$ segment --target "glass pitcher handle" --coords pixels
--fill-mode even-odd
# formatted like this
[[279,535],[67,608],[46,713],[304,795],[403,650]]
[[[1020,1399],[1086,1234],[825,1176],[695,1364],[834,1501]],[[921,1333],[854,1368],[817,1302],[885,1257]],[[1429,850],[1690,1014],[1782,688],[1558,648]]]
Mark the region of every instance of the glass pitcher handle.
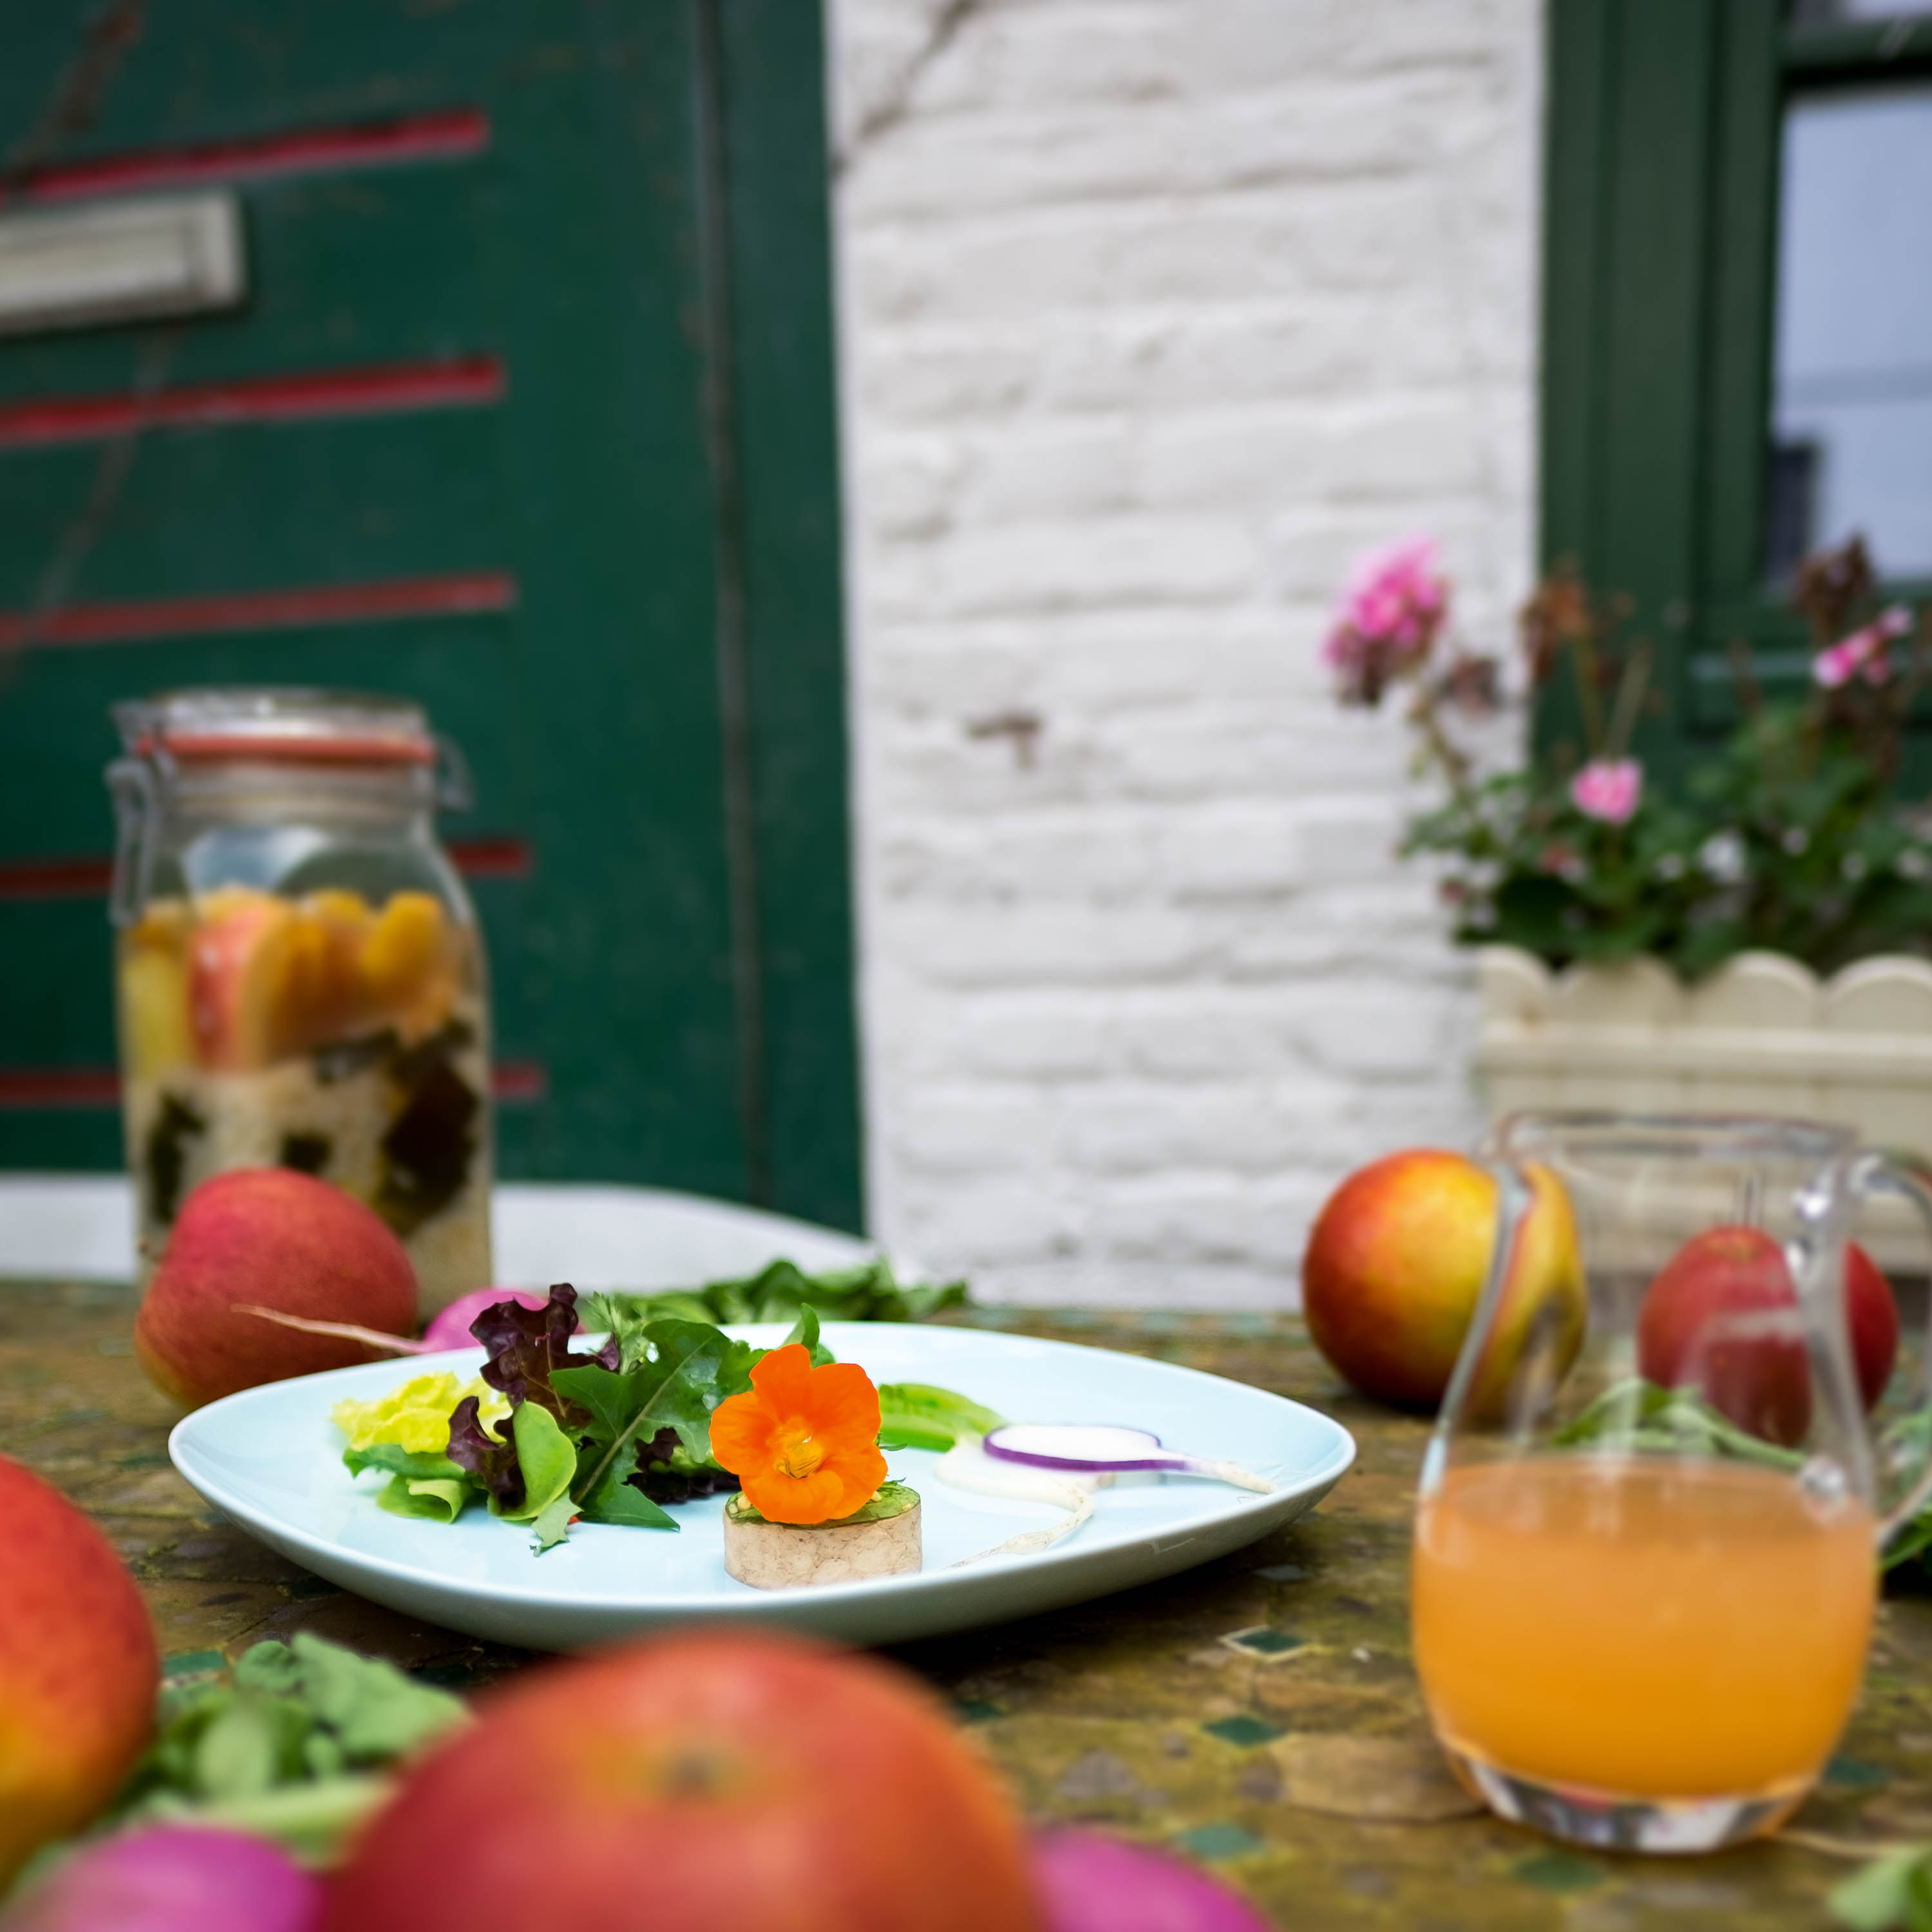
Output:
[[[1905,1200],[1917,1211],[1932,1240],[1932,1187],[1924,1176],[1897,1160],[1875,1153],[1861,1155],[1852,1173],[1852,1185],[1861,1200],[1888,1196]],[[1880,1519],[1876,1532],[1880,1546],[1890,1540],[1900,1527],[1932,1501],[1932,1448],[1928,1448],[1919,1473],[1901,1501]],[[1932,1404],[1932,1337],[1929,1337],[1926,1366],[1927,1383],[1920,1390],[1922,1404]]]
[[1497,1186],[1493,1242],[1486,1274],[1426,1449],[1418,1485],[1418,1500],[1425,1500],[1434,1493],[1447,1472],[1450,1442],[1469,1405],[1472,1388],[1481,1370],[1483,1348],[1494,1327],[1498,1307],[1505,1292],[1520,1237],[1534,1198],[1534,1191],[1519,1168],[1509,1160],[1486,1151],[1481,1162]]

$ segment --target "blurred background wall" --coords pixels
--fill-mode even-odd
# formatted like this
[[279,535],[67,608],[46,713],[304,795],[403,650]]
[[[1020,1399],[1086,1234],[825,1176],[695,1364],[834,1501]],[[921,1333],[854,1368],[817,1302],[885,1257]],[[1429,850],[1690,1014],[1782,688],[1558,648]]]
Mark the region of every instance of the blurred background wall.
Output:
[[886,1241],[997,1298],[1258,1306],[1290,1294],[1309,1219],[1340,1174],[1390,1146],[1471,1138],[1469,962],[1451,952],[1424,872],[1393,856],[1409,797],[1398,721],[1336,710],[1317,649],[1337,582],[1360,549],[1417,530],[1440,535],[1468,637],[1495,641],[1530,578],[1542,20],[1536,0],[837,0],[832,9],[851,678],[870,1220]]

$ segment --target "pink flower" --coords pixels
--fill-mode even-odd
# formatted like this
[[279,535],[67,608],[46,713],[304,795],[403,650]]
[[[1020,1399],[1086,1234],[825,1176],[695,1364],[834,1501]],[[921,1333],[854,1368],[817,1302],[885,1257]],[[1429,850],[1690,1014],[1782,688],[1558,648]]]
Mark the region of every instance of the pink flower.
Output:
[[1384,547],[1358,560],[1351,574],[1323,650],[1324,661],[1341,674],[1345,701],[1374,704],[1391,680],[1418,667],[1425,660],[1448,615],[1448,584],[1437,568],[1436,543],[1428,537],[1414,537]]
[[1825,689],[1840,688],[1862,672],[1868,682],[1882,684],[1890,674],[1886,652],[1891,640],[1906,634],[1912,627],[1911,613],[1903,605],[1894,605],[1870,623],[1816,653],[1811,670],[1814,681]]
[[1573,803],[1584,815],[1614,826],[1626,824],[1636,810],[1642,794],[1642,770],[1636,759],[1594,760],[1580,770],[1571,782],[1570,794]]

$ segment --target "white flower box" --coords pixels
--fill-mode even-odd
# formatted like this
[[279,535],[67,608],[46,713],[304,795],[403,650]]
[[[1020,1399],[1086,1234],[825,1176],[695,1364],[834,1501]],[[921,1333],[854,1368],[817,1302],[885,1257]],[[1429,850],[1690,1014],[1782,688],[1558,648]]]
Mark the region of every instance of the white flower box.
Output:
[[[1477,1058],[1478,1077],[1492,1117],[1524,1109],[1598,1108],[1646,1112],[1744,1112],[1828,1120],[1853,1128],[1865,1143],[1932,1167],[1932,963],[1906,956],[1879,956],[1822,980],[1795,958],[1770,952],[1744,952],[1693,987],[1657,959],[1645,956],[1618,966],[1580,965],[1554,974],[1539,959],[1513,946],[1491,946],[1478,954],[1480,1018]],[[1932,1248],[1909,1214],[1875,1210],[1872,1245],[1882,1262],[1923,1274],[1932,1262]]]

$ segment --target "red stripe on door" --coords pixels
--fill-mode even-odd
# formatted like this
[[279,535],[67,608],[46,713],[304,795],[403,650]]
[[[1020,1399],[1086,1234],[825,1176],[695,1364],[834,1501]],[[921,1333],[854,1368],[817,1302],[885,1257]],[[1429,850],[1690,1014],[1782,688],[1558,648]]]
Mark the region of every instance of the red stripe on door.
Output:
[[0,613],[0,648],[88,646],[252,630],[332,626],[436,615],[488,613],[510,608],[516,601],[516,581],[506,572],[477,573],[358,584],[301,586],[278,590],[70,607],[42,614]]
[[50,398],[0,405],[0,447],[34,446],[98,440],[149,428],[280,422],[494,404],[506,390],[503,367],[494,356],[478,356],[442,362],[358,370],[307,373],[181,388],[152,394]]
[[175,149],[153,150],[46,166],[28,172],[19,191],[28,200],[44,202],[192,185],[218,181],[238,181],[470,156],[488,148],[491,134],[488,117],[480,110],[466,109],[414,116],[388,122],[352,127],[296,130],[259,138]]
[[120,1084],[118,1075],[109,1069],[0,1069],[0,1109],[112,1107],[118,1105]]
[[[120,1077],[112,1069],[65,1069],[0,1068],[0,1112],[56,1108],[106,1108],[119,1106]],[[548,1090],[547,1070],[537,1063],[513,1062],[500,1065],[494,1070],[493,1091],[498,1102],[514,1105],[541,1100]]]
[[[0,861],[0,902],[30,902],[72,898],[98,898],[105,895],[111,878],[112,861],[100,856],[72,858]],[[448,842],[447,850],[460,872],[472,878],[521,878],[530,874],[533,863],[529,844],[521,838],[505,836]]]

